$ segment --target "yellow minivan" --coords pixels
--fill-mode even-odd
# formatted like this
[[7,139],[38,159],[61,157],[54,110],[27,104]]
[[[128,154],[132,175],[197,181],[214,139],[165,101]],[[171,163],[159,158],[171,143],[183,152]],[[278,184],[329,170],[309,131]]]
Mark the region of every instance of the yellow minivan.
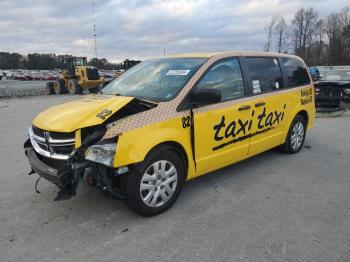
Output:
[[163,212],[173,204],[179,195],[185,181],[194,178],[276,147],[289,154],[297,153],[302,149],[307,129],[313,126],[315,113],[314,88],[305,64],[301,58],[292,55],[260,52],[230,52],[222,53],[189,54],[165,57],[145,61],[132,68],[106,86],[99,94],[84,96],[78,100],[51,107],[35,117],[29,130],[29,139],[23,144],[32,169],[30,173],[36,173],[55,184],[61,189],[58,199],[74,195],[77,189],[86,185],[94,186],[102,190],[106,195],[125,200],[130,208],[141,215],[150,216]]

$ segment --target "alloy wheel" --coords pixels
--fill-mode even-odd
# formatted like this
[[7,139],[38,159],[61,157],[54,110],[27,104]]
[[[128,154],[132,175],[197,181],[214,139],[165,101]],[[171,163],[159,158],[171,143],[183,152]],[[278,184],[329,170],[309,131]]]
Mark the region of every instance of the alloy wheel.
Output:
[[303,142],[305,130],[304,131],[304,126],[302,122],[297,122],[294,126],[292,130],[291,139],[291,145],[293,149],[295,151],[299,149]]

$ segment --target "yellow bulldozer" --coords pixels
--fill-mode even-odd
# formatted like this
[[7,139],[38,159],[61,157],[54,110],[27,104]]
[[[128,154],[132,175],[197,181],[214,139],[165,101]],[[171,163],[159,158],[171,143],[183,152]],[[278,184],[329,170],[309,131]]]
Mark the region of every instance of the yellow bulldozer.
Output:
[[53,82],[47,82],[45,94],[61,94],[65,93],[76,94],[80,94],[83,89],[87,89],[92,93],[97,93],[104,84],[104,78],[99,76],[99,73],[97,68],[91,66],[87,66],[87,61],[86,57],[79,57],[67,56],[64,61],[65,67],[62,71],[60,78]]

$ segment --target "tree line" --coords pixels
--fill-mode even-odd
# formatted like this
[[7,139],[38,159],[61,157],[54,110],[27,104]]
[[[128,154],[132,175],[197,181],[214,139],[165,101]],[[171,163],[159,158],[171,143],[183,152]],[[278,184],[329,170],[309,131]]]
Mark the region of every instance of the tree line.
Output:
[[[0,52],[0,69],[18,69],[41,70],[64,69],[65,66],[64,60],[68,55],[44,54],[32,53],[26,55],[22,55],[17,53]],[[139,61],[131,60],[127,59],[121,63],[111,63],[105,58],[97,59],[99,58],[93,58],[88,61],[88,65],[97,67],[98,69],[111,70],[127,69],[133,65],[137,64]]]
[[332,13],[325,17],[320,17],[316,9],[312,8],[302,8],[297,11],[289,24],[286,21],[283,16],[274,16],[265,28],[267,38],[264,51],[274,51],[282,53],[293,53],[303,58],[308,65],[350,65],[350,8],[346,7],[337,13]]

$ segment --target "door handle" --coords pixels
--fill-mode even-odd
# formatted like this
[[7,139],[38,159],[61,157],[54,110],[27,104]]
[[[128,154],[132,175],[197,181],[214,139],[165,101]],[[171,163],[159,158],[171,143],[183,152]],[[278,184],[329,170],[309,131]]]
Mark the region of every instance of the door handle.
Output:
[[261,101],[261,102],[256,103],[255,106],[256,107],[260,107],[265,105],[265,102]]
[[250,110],[248,109],[252,108],[248,105],[244,105],[240,107],[237,109],[240,111]]

